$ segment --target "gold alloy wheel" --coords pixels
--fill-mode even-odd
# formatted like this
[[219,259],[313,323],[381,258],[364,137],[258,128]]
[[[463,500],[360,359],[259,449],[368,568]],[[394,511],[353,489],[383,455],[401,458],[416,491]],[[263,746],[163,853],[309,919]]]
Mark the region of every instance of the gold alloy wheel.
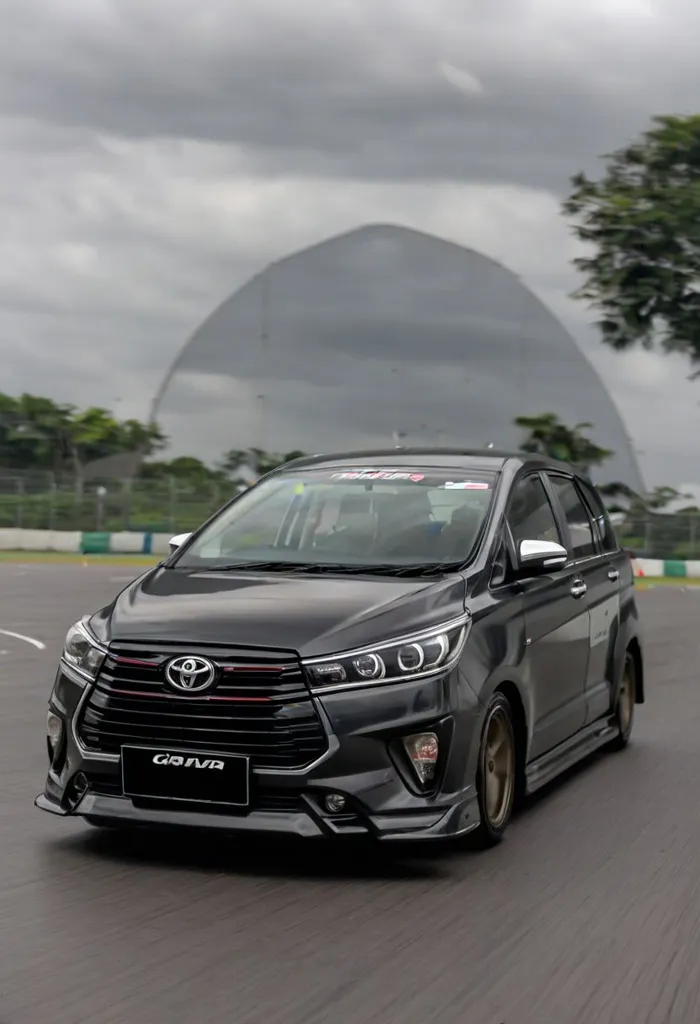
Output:
[[513,730],[508,714],[503,707],[496,707],[488,721],[484,742],[483,780],[484,790],[483,796],[485,808],[491,827],[498,830],[509,816],[515,784],[515,752]]
[[625,665],[618,695],[618,719],[621,733],[624,737],[630,727],[633,714],[635,694],[635,685],[632,664],[628,661]]

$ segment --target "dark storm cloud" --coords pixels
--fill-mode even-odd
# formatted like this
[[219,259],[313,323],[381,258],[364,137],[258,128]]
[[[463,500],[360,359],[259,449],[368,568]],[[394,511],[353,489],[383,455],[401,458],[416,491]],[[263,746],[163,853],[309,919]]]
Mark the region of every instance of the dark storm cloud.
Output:
[[[700,9],[689,0],[591,0],[583,6],[550,0],[296,0],[3,0],[0,39],[0,351],[4,390],[42,392],[79,403],[120,401],[123,414],[144,415],[166,368],[185,339],[214,307],[272,260],[363,223],[398,223],[453,239],[502,260],[564,319],[617,396],[653,480],[685,479],[700,412],[681,363],[647,356],[613,357],[584,326],[588,313],[565,298],[576,282],[568,266],[574,250],[557,209],[569,175],[638,131],[652,112],[700,107],[700,70],[696,56]],[[206,419],[195,443],[206,448]]]
[[[609,3],[607,13],[563,14],[554,4],[505,0],[492,4],[439,0],[429,5],[370,0],[324,5],[309,0],[292,5],[280,0],[213,0],[195,5],[183,0],[61,0],[8,0],[12,30],[0,39],[0,111],[66,126],[87,128],[131,138],[182,137],[244,146],[249,167],[259,173],[308,173],[387,178],[476,179],[561,188],[575,170],[641,127],[651,110],[700,101],[700,85],[692,29],[697,17],[688,0],[684,33],[678,29],[679,2],[667,1],[658,20],[641,17],[633,5]],[[465,94],[439,71],[445,61],[472,74],[483,84],[483,94]]]

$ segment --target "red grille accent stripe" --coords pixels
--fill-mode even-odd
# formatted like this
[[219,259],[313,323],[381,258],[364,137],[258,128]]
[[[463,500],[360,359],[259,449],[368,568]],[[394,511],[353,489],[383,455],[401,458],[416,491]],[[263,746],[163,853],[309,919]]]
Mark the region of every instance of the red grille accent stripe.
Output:
[[153,661],[129,658],[110,654],[109,659],[117,663],[141,667],[152,668],[158,667],[160,661]]
[[235,665],[233,666],[225,666],[222,670],[226,673],[237,673],[276,672],[280,673],[290,666],[268,665]]

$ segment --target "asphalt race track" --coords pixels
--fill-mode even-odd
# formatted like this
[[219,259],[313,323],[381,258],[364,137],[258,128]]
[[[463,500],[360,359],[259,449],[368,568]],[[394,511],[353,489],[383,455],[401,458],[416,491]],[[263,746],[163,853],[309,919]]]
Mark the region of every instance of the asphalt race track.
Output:
[[691,1024],[700,1020],[700,799],[700,591],[661,587],[640,595],[647,633],[648,701],[638,712],[633,743],[623,754],[599,756],[540,797],[515,821],[503,846],[486,854],[455,851],[438,855],[380,850],[374,858],[326,845],[248,844],[187,837],[121,839],[72,821],[56,820],[32,808],[45,774],[45,704],[65,629],[82,613],[100,605],[128,579],[128,567],[0,564],[0,628],[44,642],[46,650],[0,633],[0,691],[3,701],[0,750],[0,1024],[451,1024]]

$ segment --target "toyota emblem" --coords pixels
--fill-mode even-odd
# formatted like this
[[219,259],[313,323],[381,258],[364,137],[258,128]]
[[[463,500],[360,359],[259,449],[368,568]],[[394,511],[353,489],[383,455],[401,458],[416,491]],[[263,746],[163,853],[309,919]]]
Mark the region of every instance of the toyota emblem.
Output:
[[165,678],[174,689],[188,694],[205,691],[210,688],[214,682],[216,675],[216,667],[211,661],[205,658],[196,656],[180,656],[169,661],[165,669]]

